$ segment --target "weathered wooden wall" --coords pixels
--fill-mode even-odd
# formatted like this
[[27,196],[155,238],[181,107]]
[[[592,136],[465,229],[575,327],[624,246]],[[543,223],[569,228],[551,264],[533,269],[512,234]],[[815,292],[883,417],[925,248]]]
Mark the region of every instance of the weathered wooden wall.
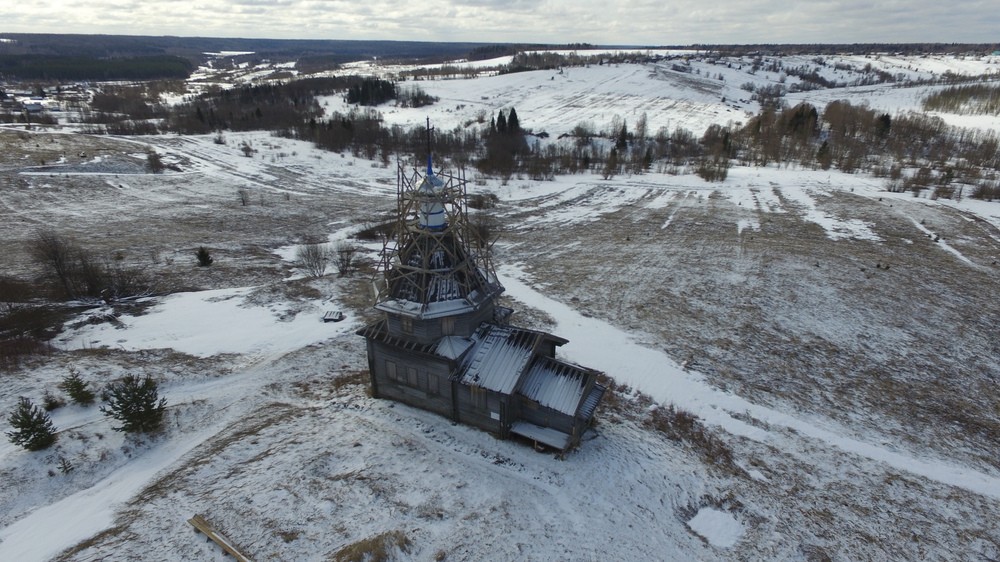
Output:
[[518,396],[519,407],[518,412],[520,420],[526,421],[542,427],[549,427],[565,433],[573,435],[578,425],[575,416],[565,414],[556,410],[541,405],[531,400],[521,396]]
[[478,310],[445,319],[437,318],[426,320],[418,320],[391,313],[386,313],[388,331],[390,335],[403,338],[425,344],[434,342],[447,335],[469,336],[479,327],[482,322],[493,320],[494,306],[490,303]]
[[447,416],[452,417],[451,383],[449,376],[452,369],[451,362],[443,358],[402,349],[382,342],[368,340],[372,348],[373,364],[371,366],[378,398],[388,398]]

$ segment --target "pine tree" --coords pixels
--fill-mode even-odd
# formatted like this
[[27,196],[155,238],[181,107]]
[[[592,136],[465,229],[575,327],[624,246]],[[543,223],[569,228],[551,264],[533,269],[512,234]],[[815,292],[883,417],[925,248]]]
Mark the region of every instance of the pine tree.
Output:
[[11,414],[8,420],[14,431],[5,433],[13,444],[21,446],[30,451],[37,451],[49,447],[56,439],[56,429],[47,413],[34,404],[26,397],[21,397],[17,407]]
[[615,146],[618,150],[623,150],[627,149],[628,145],[628,139],[627,124],[623,119],[622,125],[618,133]]
[[102,413],[121,422],[121,426],[111,428],[116,431],[133,432],[151,432],[156,430],[161,426],[166,400],[158,397],[158,384],[148,376],[141,380],[138,376],[129,374],[121,382],[110,384],[107,390],[108,397],[106,405],[100,408]]
[[95,393],[87,387],[87,383],[82,379],[77,371],[71,370],[69,375],[63,378],[62,382],[59,384],[59,388],[67,393],[74,402],[81,405],[87,405],[93,403],[95,398]]
[[210,266],[214,260],[210,254],[209,250],[203,246],[200,246],[196,252],[196,258],[198,261],[198,265],[204,267]]
[[520,133],[520,126],[518,117],[514,108],[512,107],[509,112],[507,118],[507,131],[512,134]]
[[507,134],[508,125],[507,120],[502,110],[500,110],[497,118],[496,125],[497,132],[500,134]]

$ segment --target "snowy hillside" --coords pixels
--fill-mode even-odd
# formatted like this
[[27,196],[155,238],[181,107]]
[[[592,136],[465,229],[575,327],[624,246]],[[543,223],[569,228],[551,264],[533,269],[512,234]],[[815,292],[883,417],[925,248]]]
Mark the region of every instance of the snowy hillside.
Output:
[[[10,412],[21,395],[38,402],[73,368],[96,389],[127,373],[155,377],[167,402],[167,427],[156,437],[124,437],[95,406],[66,405],[51,412],[60,437],[53,448],[34,453],[0,442],[0,560],[223,560],[223,553],[186,522],[201,513],[254,560],[349,560],[353,554],[385,550],[390,560],[990,560],[1000,558],[1000,394],[1000,350],[995,337],[1000,315],[1000,202],[927,198],[887,192],[880,178],[795,167],[733,167],[724,183],[708,183],[693,174],[575,175],[544,182],[476,178],[475,192],[497,194],[496,216],[504,230],[493,257],[517,322],[568,338],[559,356],[605,372],[615,386],[599,411],[596,433],[564,459],[368,395],[364,342],[353,332],[372,319],[370,277],[380,242],[358,240],[363,269],[349,277],[307,278],[295,262],[296,248],[307,242],[347,240],[395,207],[395,170],[382,164],[261,133],[227,133],[221,145],[214,136],[86,137],[66,129],[0,130],[0,226],[5,274],[30,279],[40,275],[26,248],[36,230],[61,228],[96,252],[140,265],[158,281],[158,292],[139,303],[75,311],[54,342],[60,350],[0,375],[0,411]],[[387,123],[455,128],[477,126],[501,108],[516,107],[523,126],[554,141],[582,122],[605,130],[616,116],[632,122],[645,112],[651,129],[684,127],[698,135],[711,123],[743,122],[760,109],[742,84],[790,85],[799,79],[763,69],[749,74],[750,60],[685,60],[607,65],[419,82],[439,102],[427,108],[380,108]],[[1000,58],[894,57],[783,60],[783,66],[814,65],[832,80],[856,81],[867,64],[915,80],[946,72],[996,74]],[[932,86],[885,84],[788,93],[788,102],[846,99],[892,113],[915,110]],[[205,68],[198,84],[267,77],[269,69],[248,69],[222,77]],[[668,424],[670,407],[696,415],[703,423],[680,435]],[[159,175],[141,170],[148,147],[179,168]],[[193,253],[200,246],[211,248],[216,263],[198,268]],[[405,69],[358,64],[354,69],[392,75]],[[344,310],[345,322],[321,323],[327,310]],[[326,111],[347,109],[341,97],[324,99]],[[996,118],[979,118],[974,126],[998,132]],[[942,115],[956,125],[967,117]]]

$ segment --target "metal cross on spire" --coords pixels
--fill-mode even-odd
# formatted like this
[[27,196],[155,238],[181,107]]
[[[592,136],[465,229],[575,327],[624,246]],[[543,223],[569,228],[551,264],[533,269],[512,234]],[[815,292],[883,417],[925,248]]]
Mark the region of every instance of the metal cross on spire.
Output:
[[429,117],[427,117],[427,126],[426,130],[427,140],[426,138],[427,146],[427,175],[433,175],[432,162],[432,129],[430,125]]

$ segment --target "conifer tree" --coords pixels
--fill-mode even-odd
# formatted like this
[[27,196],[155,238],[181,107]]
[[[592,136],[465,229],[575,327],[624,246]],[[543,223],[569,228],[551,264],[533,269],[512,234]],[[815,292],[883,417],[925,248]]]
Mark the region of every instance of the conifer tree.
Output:
[[75,403],[82,405],[87,405],[93,403],[95,398],[95,393],[87,387],[87,383],[82,379],[77,371],[71,370],[70,374],[63,378],[62,382],[59,384],[59,388],[66,392]]
[[512,107],[509,112],[507,118],[507,128],[508,132],[512,134],[516,134],[520,132],[520,126],[518,117],[514,108]]
[[196,252],[196,257],[199,266],[206,267],[211,265],[214,261],[208,249],[201,245]]
[[48,414],[25,397],[21,397],[17,407],[11,414],[8,421],[14,430],[6,433],[9,439],[13,444],[21,446],[30,451],[38,451],[46,448],[56,441],[56,430]]
[[496,127],[498,134],[506,134],[508,129],[508,125],[507,120],[502,110],[500,110],[497,118]]
[[129,374],[121,382],[110,384],[107,390],[108,403],[100,408],[102,413],[121,422],[121,426],[111,428],[116,431],[133,432],[151,432],[156,430],[161,426],[166,400],[158,397],[158,384],[148,376],[141,380],[138,376]]
[[627,149],[628,145],[628,139],[627,124],[623,119],[622,125],[618,133],[615,146],[618,150],[623,150]]

